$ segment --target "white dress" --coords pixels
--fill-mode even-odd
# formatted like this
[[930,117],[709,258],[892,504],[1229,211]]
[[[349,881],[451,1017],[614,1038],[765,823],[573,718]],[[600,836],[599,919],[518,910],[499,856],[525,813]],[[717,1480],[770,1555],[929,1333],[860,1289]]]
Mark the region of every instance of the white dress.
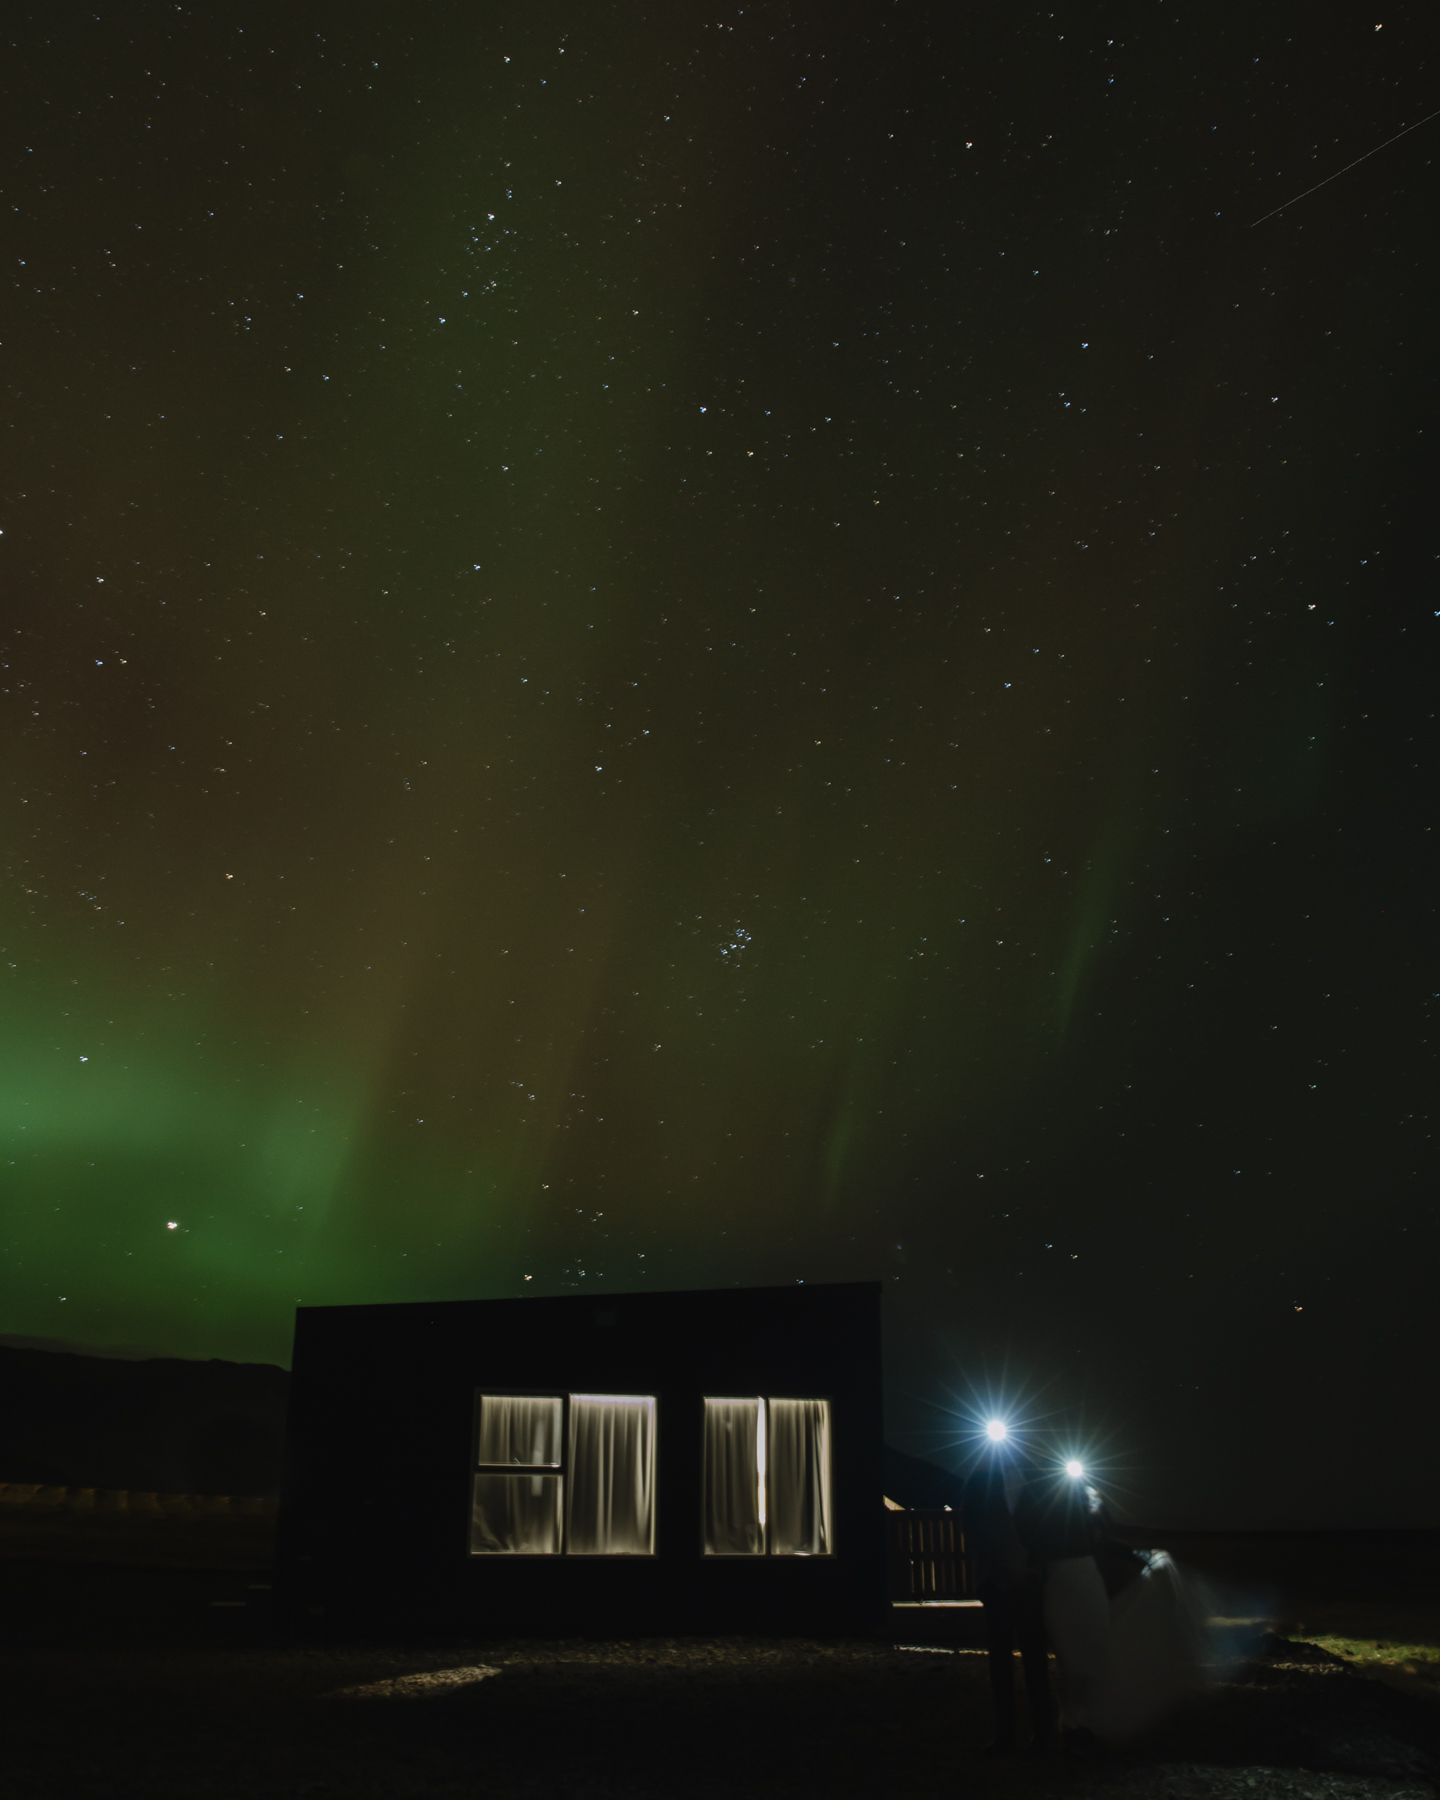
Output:
[[1132,1739],[1155,1724],[1201,1684],[1206,1620],[1210,1607],[1205,1584],[1179,1570],[1166,1552],[1148,1552],[1145,1568],[1109,1602],[1108,1653],[1103,1681],[1092,1697],[1088,1725],[1100,1737],[1113,1743]]
[[1094,1555],[1051,1560],[1046,1566],[1043,1599],[1046,1630],[1057,1660],[1057,1676],[1062,1726],[1067,1729],[1087,1728],[1099,1733],[1099,1716],[1110,1687],[1111,1645],[1111,1606]]

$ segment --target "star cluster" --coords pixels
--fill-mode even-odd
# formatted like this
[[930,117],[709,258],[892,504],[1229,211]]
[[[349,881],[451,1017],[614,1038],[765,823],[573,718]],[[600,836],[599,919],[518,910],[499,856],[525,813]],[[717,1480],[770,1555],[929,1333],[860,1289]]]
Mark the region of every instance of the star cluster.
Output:
[[[1287,1517],[1307,1505],[1295,1453],[1346,1406],[1384,1412],[1387,1372],[1432,1361],[1422,1278],[1433,1250],[1435,580],[1433,139],[1422,128],[1276,217],[1256,221],[1425,112],[1428,39],[1419,12],[1326,25],[1302,9],[817,7],[164,8],[68,17],[22,8],[9,61],[1,568],[5,745],[0,1293],[11,1333],[284,1361],[294,1303],[883,1276],[891,1312],[892,1427],[914,1448],[945,1454],[951,1398],[984,1365],[1130,1433],[1136,1506],[1173,1517]],[[1215,1469],[1237,1428],[1265,1501]],[[1392,1522],[1428,1520],[1420,1465]]]

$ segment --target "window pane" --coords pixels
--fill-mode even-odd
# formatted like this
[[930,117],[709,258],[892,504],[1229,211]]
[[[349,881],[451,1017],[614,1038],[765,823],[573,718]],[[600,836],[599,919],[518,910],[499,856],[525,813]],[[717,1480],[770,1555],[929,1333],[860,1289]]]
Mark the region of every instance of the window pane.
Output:
[[707,1555],[763,1554],[765,1549],[765,1449],[762,1400],[758,1399],[705,1399],[704,1443],[704,1550]]
[[557,1397],[516,1397],[481,1395],[476,1458],[477,1465],[560,1466],[561,1400]]
[[555,1475],[481,1474],[474,1476],[471,1534],[471,1553],[558,1554],[561,1549],[561,1478]]
[[832,1552],[830,1403],[823,1400],[770,1400],[768,1441],[771,1553],[789,1555],[822,1555]]
[[653,1554],[654,1544],[655,1404],[652,1397],[572,1395],[570,1399],[568,1525],[567,1550],[573,1554]]

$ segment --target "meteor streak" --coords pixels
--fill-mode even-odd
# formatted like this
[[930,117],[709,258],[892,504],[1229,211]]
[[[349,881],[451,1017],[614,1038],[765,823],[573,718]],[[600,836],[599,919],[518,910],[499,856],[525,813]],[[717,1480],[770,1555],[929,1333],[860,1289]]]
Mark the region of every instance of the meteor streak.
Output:
[[1253,222],[1252,229],[1302,200],[1364,161],[1436,117],[1440,117],[1440,108],[1402,130],[1315,185]]

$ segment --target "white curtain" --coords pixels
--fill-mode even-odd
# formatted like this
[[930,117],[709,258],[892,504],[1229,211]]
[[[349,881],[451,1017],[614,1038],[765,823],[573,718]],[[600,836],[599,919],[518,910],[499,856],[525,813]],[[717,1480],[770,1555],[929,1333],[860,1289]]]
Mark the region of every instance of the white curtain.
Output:
[[482,1473],[474,1476],[470,1546],[472,1554],[559,1554],[561,1550],[561,1478],[557,1475]]
[[509,1466],[558,1467],[560,1462],[561,1402],[558,1397],[521,1397],[481,1395],[477,1440],[476,1465],[482,1467]]
[[768,1403],[769,1425],[768,1441],[770,1541],[772,1555],[823,1555],[833,1552],[830,1403],[824,1400],[772,1400]]
[[[562,1404],[558,1397],[480,1395],[475,1460],[481,1471],[473,1477],[471,1554],[559,1554],[562,1547],[562,1482],[559,1474]],[[543,1469],[557,1472],[527,1474],[518,1471]]]
[[759,1399],[704,1399],[704,1552],[708,1555],[752,1555],[765,1553],[766,1474],[763,1402]]
[[650,1396],[570,1395],[568,1520],[567,1549],[572,1554],[654,1554],[655,1433],[655,1400]]

